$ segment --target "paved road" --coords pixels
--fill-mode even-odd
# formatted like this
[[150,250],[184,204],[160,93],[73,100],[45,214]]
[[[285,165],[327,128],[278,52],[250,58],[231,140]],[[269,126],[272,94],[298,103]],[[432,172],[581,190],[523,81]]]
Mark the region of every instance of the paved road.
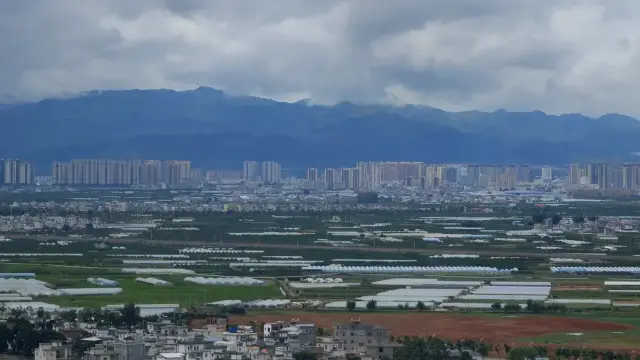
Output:
[[[367,247],[337,247],[322,245],[314,245],[276,244],[252,242],[228,242],[218,243],[199,241],[173,240],[153,240],[134,238],[107,239],[108,243],[123,244],[130,244],[135,243],[162,246],[197,246],[235,248],[262,248],[267,249],[271,248],[292,250],[291,249],[323,250],[334,251],[396,253],[401,252],[409,253],[440,254],[444,253],[451,254],[475,254],[483,256],[537,257],[548,258],[576,258],[588,260],[631,260],[640,261],[640,257],[628,256],[604,255],[597,255],[566,253],[547,253],[519,252],[492,250],[472,250],[450,249],[398,248],[381,247],[377,248]],[[104,240],[91,239],[83,238],[74,238],[50,236],[19,236],[22,238],[27,238],[45,240],[56,240],[96,242],[106,241]],[[0,234],[9,237],[16,237],[16,234]]]

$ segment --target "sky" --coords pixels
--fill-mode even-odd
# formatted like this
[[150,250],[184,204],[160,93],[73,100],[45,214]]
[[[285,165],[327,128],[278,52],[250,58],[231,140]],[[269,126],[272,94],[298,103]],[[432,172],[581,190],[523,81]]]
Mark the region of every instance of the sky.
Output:
[[506,109],[516,111],[541,110],[550,113],[582,113],[594,116],[614,112],[640,117],[640,0],[255,0],[31,0],[27,1],[0,1],[0,102],[30,101],[48,97],[67,96],[94,89],[169,88],[181,90],[207,85],[236,94],[248,94],[288,101],[306,99],[325,104],[347,101],[366,103],[422,104],[454,111]]

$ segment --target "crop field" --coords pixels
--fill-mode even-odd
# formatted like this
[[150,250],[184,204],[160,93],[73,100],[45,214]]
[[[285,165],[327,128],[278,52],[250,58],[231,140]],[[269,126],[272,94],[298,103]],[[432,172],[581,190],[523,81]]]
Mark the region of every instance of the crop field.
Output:
[[[633,270],[640,258],[640,227],[637,219],[609,220],[606,216],[636,215],[639,207],[635,203],[611,202],[579,205],[559,204],[543,208],[529,203],[516,205],[463,204],[430,205],[397,212],[374,211],[326,213],[189,213],[185,214],[116,212],[95,214],[95,226],[45,232],[0,234],[10,240],[0,242],[0,273],[35,273],[38,280],[47,281],[54,289],[97,287],[86,280],[90,277],[103,277],[120,282],[122,293],[110,296],[102,295],[36,297],[32,300],[70,307],[92,307],[125,302],[150,303],[178,303],[183,307],[221,300],[247,300],[286,298],[293,303],[280,311],[301,312],[308,302],[321,302],[311,311],[345,312],[348,299],[364,303],[375,299],[379,307],[361,315],[390,312],[399,316],[414,312],[417,302],[427,303],[428,309],[456,313],[480,313],[498,320],[507,305],[524,305],[529,299],[550,305],[561,304],[564,315],[607,314],[623,317],[640,318],[640,282],[640,268]],[[265,280],[266,286],[214,286],[184,282],[187,276],[208,277],[250,277]],[[561,218],[556,224],[533,221],[541,211],[552,212]],[[156,286],[134,281],[137,276],[154,278],[171,282],[171,286]],[[563,328],[517,336],[537,339],[547,333],[562,333]],[[611,222],[613,227],[627,229],[618,236],[602,231]],[[427,282],[417,285],[395,279],[421,279]],[[631,282],[623,285],[606,285],[610,280]],[[533,282],[544,283],[545,290],[534,289]],[[138,275],[126,272],[133,268],[144,272]],[[502,281],[514,282],[509,286],[495,285]],[[583,217],[579,224],[572,222],[575,217]],[[130,231],[126,225],[134,225],[138,230]],[[471,211],[483,206],[483,212]]]
[[[426,336],[435,335],[441,338],[454,340],[461,339],[470,339],[481,340],[494,344],[527,344],[533,342],[542,344],[549,343],[576,344],[583,342],[593,348],[640,349],[637,343],[638,330],[635,323],[625,320],[618,322],[619,318],[613,318],[608,320],[570,317],[524,315],[475,315],[419,313],[415,312],[410,314],[382,314],[360,313],[347,314],[327,313],[295,313],[291,315],[302,322],[311,322],[326,328],[331,328],[336,324],[346,323],[355,318],[367,323],[373,323],[391,329],[392,336]],[[251,321],[259,323],[270,322],[286,319],[284,314],[259,314],[248,316],[235,316],[231,318],[231,323],[245,323]],[[610,339],[617,339],[615,343],[610,343]],[[579,336],[571,334],[584,334]]]
[[[183,277],[161,276],[153,276],[159,279],[171,282],[170,286],[157,286],[136,282],[135,277],[111,276],[108,278],[119,282],[120,286],[123,290],[121,294],[104,296],[92,296],[88,295],[74,296],[40,297],[35,299],[42,301],[66,307],[84,307],[93,308],[115,304],[122,304],[130,302],[152,304],[179,304],[183,307],[199,305],[210,302],[228,299],[248,300],[278,298],[283,296],[274,285],[256,286],[205,286],[184,282]],[[61,278],[44,276],[37,279],[49,282],[57,287],[93,287],[83,278]]]

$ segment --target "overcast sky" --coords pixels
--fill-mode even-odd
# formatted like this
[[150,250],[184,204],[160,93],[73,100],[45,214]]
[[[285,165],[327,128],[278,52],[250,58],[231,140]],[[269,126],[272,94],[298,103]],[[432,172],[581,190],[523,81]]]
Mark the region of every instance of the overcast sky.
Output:
[[0,99],[26,100],[71,94],[93,89],[161,88],[190,89],[204,84],[234,93],[252,94],[290,101],[308,98],[321,104],[339,101],[417,103],[453,110],[479,109],[540,110],[552,113],[579,112],[594,115],[615,111],[640,117],[640,0],[206,0],[0,0]]

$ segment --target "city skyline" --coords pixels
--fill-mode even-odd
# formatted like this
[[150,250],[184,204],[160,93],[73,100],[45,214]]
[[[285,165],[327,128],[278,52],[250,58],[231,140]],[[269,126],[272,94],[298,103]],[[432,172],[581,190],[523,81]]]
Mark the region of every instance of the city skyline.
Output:
[[[406,186],[426,189],[447,185],[455,185],[480,188],[496,188],[513,189],[522,184],[531,182],[536,178],[547,185],[556,179],[564,182],[566,186],[573,188],[612,189],[640,189],[640,163],[593,162],[568,164],[568,166],[546,166],[522,164],[435,164],[413,161],[364,161],[345,167],[310,168],[293,171],[276,161],[265,161],[245,160],[240,169],[205,169],[193,168],[190,160],[126,160],[104,159],[77,159],[66,162],[54,161],[49,174],[52,185],[99,186],[155,186],[159,184],[178,186],[190,183],[213,183],[223,181],[241,181],[277,184],[292,179],[303,180],[305,188],[335,190],[346,189],[361,190],[372,189],[387,183],[400,183]],[[27,186],[35,183],[35,171],[31,163],[17,159],[2,160],[0,178],[4,186]]]

